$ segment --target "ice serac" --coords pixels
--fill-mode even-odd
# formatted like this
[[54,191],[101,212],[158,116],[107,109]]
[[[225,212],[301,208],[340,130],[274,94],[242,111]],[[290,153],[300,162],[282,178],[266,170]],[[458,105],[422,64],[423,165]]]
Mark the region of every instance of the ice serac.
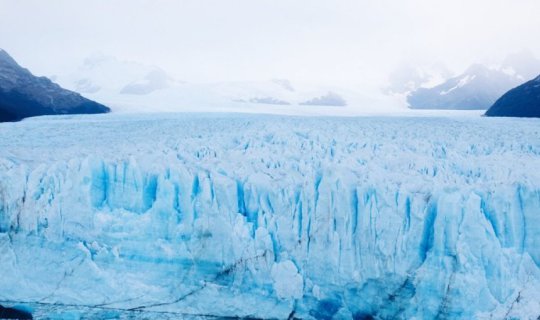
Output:
[[[540,133],[537,119],[501,119],[364,118],[353,119],[183,115],[172,118],[109,115],[97,122],[91,116],[66,119],[36,119],[0,127],[0,184],[0,301],[79,306],[83,310],[93,309],[266,318],[338,319],[537,318],[540,314],[540,171]],[[53,135],[60,130],[70,135]]]

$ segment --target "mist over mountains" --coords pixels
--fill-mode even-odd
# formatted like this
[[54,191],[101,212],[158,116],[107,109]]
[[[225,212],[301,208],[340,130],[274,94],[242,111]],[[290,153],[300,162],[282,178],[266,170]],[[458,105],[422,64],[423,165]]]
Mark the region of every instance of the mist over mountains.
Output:
[[[40,104],[53,103],[46,107],[34,105],[28,110],[19,107],[21,116],[4,116],[8,118],[19,119],[34,115],[50,114],[102,112],[106,109],[95,109],[76,101],[69,101],[69,108],[60,100],[80,96],[72,92],[79,92],[94,100],[103,102],[121,112],[180,111],[225,111],[293,113],[313,110],[317,113],[325,108],[351,110],[355,108],[376,112],[400,111],[400,102],[388,98],[394,95],[404,96],[410,109],[485,110],[492,106],[507,91],[522,84],[531,76],[540,73],[540,60],[528,51],[508,55],[499,65],[474,64],[456,77],[442,64],[433,64],[425,68],[403,65],[390,75],[390,83],[379,96],[372,97],[363,95],[362,90],[355,91],[333,86],[294,83],[286,79],[273,79],[265,81],[248,81],[193,83],[176,77],[159,67],[122,59],[102,54],[93,54],[84,59],[80,65],[68,73],[49,77],[73,93],[61,95],[62,99],[41,98]],[[44,98],[60,87],[45,77],[40,77],[40,85],[34,85],[31,91],[26,84],[18,84],[37,97],[39,90]],[[4,69],[17,64],[4,50]],[[4,91],[8,91],[9,73],[4,71]],[[20,104],[17,99],[11,96],[3,100]],[[32,74],[21,68],[16,74]],[[3,111],[7,114],[13,111]]]
[[159,67],[121,59],[103,54],[93,54],[87,58],[70,73],[53,75],[54,79],[67,88],[84,93],[93,98],[107,103],[117,110],[129,112],[164,111],[191,111],[195,108],[201,108],[205,110],[234,110],[257,111],[291,110],[307,110],[311,109],[345,107],[351,105],[365,105],[367,109],[377,110],[382,104],[372,103],[371,97],[365,97],[363,93],[337,86],[301,83],[294,83],[288,79],[278,78],[268,80],[213,82],[193,82],[188,79],[180,79],[170,74],[165,70]]
[[[523,83],[540,71],[540,61],[531,52],[525,50],[509,55],[497,65],[473,64],[462,73],[456,75],[441,62],[422,67],[418,67],[412,64],[404,64],[390,74],[388,84],[381,92],[370,99],[362,87],[353,90],[332,86],[294,83],[287,79],[272,79],[264,81],[192,82],[188,79],[178,79],[161,68],[136,62],[122,60],[115,57],[102,54],[94,54],[85,59],[79,67],[69,74],[54,76],[60,83],[70,89],[88,94],[93,98],[113,105],[117,110],[128,111],[180,111],[189,109],[195,105],[207,107],[211,110],[245,110],[249,111],[266,110],[297,110],[301,107],[358,107],[378,111],[403,109],[407,106],[412,109],[486,110],[507,91]],[[405,96],[404,103],[387,98],[394,95]]]
[[405,95],[408,106],[413,109],[484,110],[488,109],[496,100],[509,90],[537,76],[540,72],[540,59],[536,58],[530,51],[524,50],[509,55],[497,65],[473,64],[460,74],[454,75],[442,64],[436,64],[421,68],[408,65],[403,65],[390,74],[389,83],[385,90],[390,94]]
[[520,78],[502,71],[489,68],[480,64],[470,66],[463,74],[456,77],[450,78],[441,84],[431,88],[420,88],[410,93],[406,100],[413,109],[458,109],[473,110],[475,109],[484,110],[491,106],[495,100],[503,94],[509,89],[521,83]]

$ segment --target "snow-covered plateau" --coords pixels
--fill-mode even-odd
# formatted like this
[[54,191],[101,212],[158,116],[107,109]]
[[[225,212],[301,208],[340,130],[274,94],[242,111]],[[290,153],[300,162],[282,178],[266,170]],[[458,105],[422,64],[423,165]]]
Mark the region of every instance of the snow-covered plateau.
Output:
[[120,317],[121,313],[159,315],[175,318],[189,315],[263,318],[340,319],[538,319],[540,312],[540,120],[469,117],[373,117],[346,118],[215,114],[113,115],[42,117],[0,124],[0,305],[48,306],[61,317],[64,308],[72,318],[97,312]]

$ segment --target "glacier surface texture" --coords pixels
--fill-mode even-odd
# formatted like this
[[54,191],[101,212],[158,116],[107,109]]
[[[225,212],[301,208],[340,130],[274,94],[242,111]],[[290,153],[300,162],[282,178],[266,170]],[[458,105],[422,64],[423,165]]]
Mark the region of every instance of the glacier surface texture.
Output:
[[81,310],[95,309],[192,315],[290,319],[406,319],[499,318],[537,319],[540,313],[540,120],[529,119],[373,117],[355,118],[310,118],[278,116],[181,114],[173,115],[123,115],[44,117],[0,125],[0,301],[59,306],[80,306]]

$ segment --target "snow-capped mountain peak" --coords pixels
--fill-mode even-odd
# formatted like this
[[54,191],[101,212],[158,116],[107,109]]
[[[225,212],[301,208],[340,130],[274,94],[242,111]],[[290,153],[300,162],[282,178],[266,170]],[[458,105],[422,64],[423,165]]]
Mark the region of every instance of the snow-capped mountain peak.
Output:
[[460,79],[457,85],[447,90],[444,90],[440,92],[440,95],[445,95],[451,92],[468,84],[468,83],[476,78],[476,75],[474,74],[467,74]]
[[407,100],[411,108],[416,109],[477,109],[484,110],[488,108],[505,92],[511,88],[519,84],[521,80],[515,75],[496,68],[491,68],[481,64],[473,64],[464,71],[461,75],[449,79],[440,85],[429,88],[421,88],[410,93]]

